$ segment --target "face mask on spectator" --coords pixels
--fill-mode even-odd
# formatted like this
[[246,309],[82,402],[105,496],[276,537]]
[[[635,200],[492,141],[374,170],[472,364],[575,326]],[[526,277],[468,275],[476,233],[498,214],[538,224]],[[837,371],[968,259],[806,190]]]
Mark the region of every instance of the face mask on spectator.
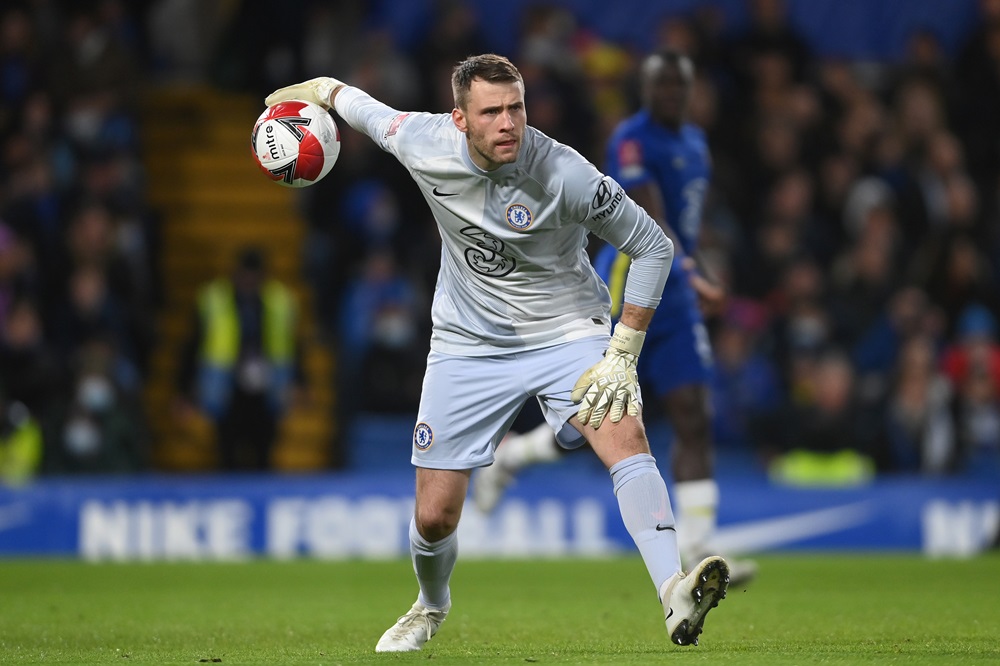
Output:
[[819,318],[808,316],[794,318],[790,323],[790,338],[793,346],[798,349],[814,349],[822,345],[826,341],[827,332],[825,323]]
[[95,141],[101,129],[104,119],[100,111],[92,108],[84,107],[71,111],[67,116],[65,122],[66,129],[70,137],[82,143],[91,143]]
[[105,377],[98,375],[90,375],[83,378],[78,386],[77,399],[80,405],[89,411],[99,413],[107,411],[115,402],[114,391],[110,381]]
[[87,457],[95,454],[100,449],[100,433],[98,429],[89,419],[82,417],[75,417],[68,422],[64,430],[64,442],[67,450],[72,454],[79,457]]
[[416,333],[415,326],[411,318],[405,312],[389,311],[379,315],[374,324],[373,337],[384,346],[394,349],[405,348],[415,337]]

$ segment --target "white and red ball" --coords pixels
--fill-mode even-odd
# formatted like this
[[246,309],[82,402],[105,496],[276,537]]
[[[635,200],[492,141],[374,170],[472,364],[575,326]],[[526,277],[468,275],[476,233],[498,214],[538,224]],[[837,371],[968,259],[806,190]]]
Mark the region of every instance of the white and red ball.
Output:
[[256,121],[251,137],[251,151],[258,166],[267,177],[283,186],[299,188],[311,185],[322,179],[333,167],[340,153],[340,138],[339,129],[329,112],[316,104],[299,100],[291,100],[272,105],[265,110]]

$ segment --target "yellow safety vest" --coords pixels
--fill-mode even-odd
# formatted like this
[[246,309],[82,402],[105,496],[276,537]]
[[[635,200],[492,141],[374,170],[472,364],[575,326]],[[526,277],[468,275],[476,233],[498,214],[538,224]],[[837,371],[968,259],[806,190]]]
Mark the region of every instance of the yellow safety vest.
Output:
[[[209,283],[200,293],[198,301],[204,328],[204,335],[201,348],[201,360],[217,367],[230,368],[236,363],[240,347],[240,334],[239,319],[232,284],[227,280],[221,279]],[[275,364],[290,364],[294,356],[296,309],[290,290],[276,280],[269,280],[264,283],[262,291],[263,315],[263,350],[267,358]]]
[[772,481],[792,486],[807,487],[847,487],[863,485],[872,481],[875,476],[875,464],[869,457],[857,451],[848,449],[832,452],[817,452],[801,449],[795,449],[776,458],[770,463],[768,471]]
[[20,423],[17,428],[4,439],[0,440],[0,486],[5,484],[13,486],[25,484],[38,472],[43,454],[43,442],[41,429],[36,421],[28,417],[24,422]]

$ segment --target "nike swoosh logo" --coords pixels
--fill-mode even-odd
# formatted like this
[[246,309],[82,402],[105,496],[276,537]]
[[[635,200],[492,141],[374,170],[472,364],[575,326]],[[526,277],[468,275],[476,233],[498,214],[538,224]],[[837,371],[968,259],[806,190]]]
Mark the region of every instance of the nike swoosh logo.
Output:
[[869,501],[863,501],[842,506],[741,523],[719,527],[712,544],[721,552],[758,552],[800,541],[846,530],[866,523],[874,512]]
[[442,192],[438,190],[437,186],[435,186],[432,191],[435,196],[442,197],[456,196],[459,193],[454,193]]
[[676,531],[674,527],[672,526],[666,526],[657,524],[655,528],[657,532],[658,531],[664,531],[668,530],[672,531]]
[[669,620],[672,616],[674,613],[674,611],[671,607],[668,614],[665,618],[665,620]]

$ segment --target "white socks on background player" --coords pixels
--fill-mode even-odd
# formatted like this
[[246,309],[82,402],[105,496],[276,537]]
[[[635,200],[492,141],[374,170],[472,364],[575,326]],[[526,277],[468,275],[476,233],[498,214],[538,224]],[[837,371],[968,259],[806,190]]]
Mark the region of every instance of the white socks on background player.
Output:
[[552,462],[560,458],[560,451],[551,427],[546,422],[525,433],[510,436],[497,448],[496,459],[503,469],[511,473],[515,473],[526,467],[539,463]]
[[610,472],[624,524],[636,545],[651,577],[655,589],[659,591],[665,581],[681,570],[681,565],[674,519],[666,486],[653,457],[648,454],[637,454],[623,460],[611,467]]
[[426,541],[419,533],[415,524],[415,519],[411,519],[409,531],[411,558],[420,589],[418,601],[429,609],[444,610],[448,608],[450,601],[450,592],[449,581],[457,560],[458,548],[457,530],[445,538],[433,543]]
[[713,479],[676,482],[673,487],[673,498],[677,508],[677,527],[680,551],[684,557],[686,566],[693,565],[712,552],[713,545],[711,541],[715,534],[717,526],[717,513],[719,502],[719,490],[717,482]]

